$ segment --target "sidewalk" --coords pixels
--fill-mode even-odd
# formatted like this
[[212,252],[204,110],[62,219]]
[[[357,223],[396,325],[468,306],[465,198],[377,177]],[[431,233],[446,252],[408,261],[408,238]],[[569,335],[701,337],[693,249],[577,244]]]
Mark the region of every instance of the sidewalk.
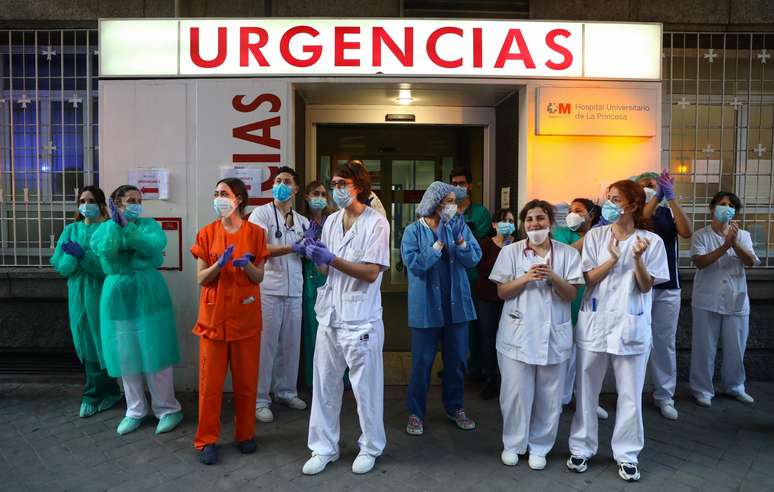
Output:
[[477,431],[459,432],[442,414],[439,388],[431,390],[424,437],[409,437],[404,431],[407,416],[403,401],[404,387],[388,387],[385,402],[385,419],[388,440],[387,449],[370,475],[354,476],[349,468],[357,453],[358,424],[352,392],[344,394],[341,459],[315,478],[301,475],[301,467],[309,455],[306,444],[309,413],[276,408],[274,424],[257,424],[259,448],[255,455],[240,455],[232,443],[233,429],[230,396],[225,400],[220,464],[208,467],[199,464],[191,442],[196,428],[196,395],[179,394],[186,418],[174,432],[155,437],[155,418],[148,421],[135,433],[119,438],[114,431],[124,412],[123,405],[88,419],[77,418],[80,386],[0,383],[0,490],[150,491],[283,490],[429,491],[486,490],[606,491],[611,490],[665,491],[774,491],[774,383],[751,383],[748,390],[757,400],[751,407],[722,396],[716,398],[711,409],[698,408],[683,392],[678,395],[679,422],[665,421],[649,403],[645,404],[646,447],[640,458],[642,481],[630,485],[618,478],[609,445],[614,419],[614,395],[604,395],[602,405],[610,411],[610,419],[600,423],[600,451],[584,475],[573,474],[564,467],[571,410],[562,415],[558,441],[544,471],[531,471],[524,460],[514,469],[501,465],[500,414],[497,400],[481,401],[472,387],[465,408],[479,424]]

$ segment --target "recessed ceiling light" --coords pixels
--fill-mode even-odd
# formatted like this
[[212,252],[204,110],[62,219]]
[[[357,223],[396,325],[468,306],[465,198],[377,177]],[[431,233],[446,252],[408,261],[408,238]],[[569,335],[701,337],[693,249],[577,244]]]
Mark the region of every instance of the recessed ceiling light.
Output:
[[399,104],[404,105],[408,105],[413,102],[413,98],[411,94],[411,90],[407,89],[399,89],[399,96],[394,100]]

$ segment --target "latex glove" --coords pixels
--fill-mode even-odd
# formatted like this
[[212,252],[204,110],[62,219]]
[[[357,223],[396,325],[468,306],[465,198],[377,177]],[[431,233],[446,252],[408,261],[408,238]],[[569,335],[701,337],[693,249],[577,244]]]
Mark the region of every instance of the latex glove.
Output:
[[460,242],[464,240],[463,232],[466,225],[463,216],[459,215],[453,219],[449,222],[450,230],[452,237],[455,242]]
[[225,250],[222,256],[218,258],[217,262],[218,268],[224,268],[232,257],[234,250],[234,245],[229,245]]
[[128,221],[112,199],[110,199],[108,204],[109,206],[109,213],[112,220],[117,223],[120,227],[124,227],[127,225]]
[[322,242],[316,242],[306,247],[306,251],[309,257],[313,260],[316,265],[330,265],[333,261],[335,257]]
[[658,179],[659,191],[663,196],[666,200],[670,201],[675,199],[674,185],[674,180],[670,176],[667,171],[663,171]]
[[304,239],[308,239],[317,240],[320,236],[321,231],[321,227],[316,221],[311,221],[310,226],[304,232]]
[[70,255],[78,259],[78,260],[82,260],[85,256],[85,252],[83,248],[77,243],[72,241],[68,241],[62,244],[62,249],[65,253]]
[[233,260],[232,265],[236,268],[243,268],[249,263],[253,262],[255,258],[254,254],[249,253],[245,253],[242,257]]
[[305,246],[304,244],[304,240],[301,240],[296,242],[291,245],[292,251],[294,253],[300,256],[306,256]]

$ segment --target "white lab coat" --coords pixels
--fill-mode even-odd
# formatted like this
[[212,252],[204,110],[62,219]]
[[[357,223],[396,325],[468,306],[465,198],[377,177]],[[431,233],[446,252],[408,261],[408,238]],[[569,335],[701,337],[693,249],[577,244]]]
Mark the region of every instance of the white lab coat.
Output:
[[[634,274],[633,248],[638,237],[648,239],[651,243],[642,256],[647,272],[655,279],[655,284],[670,280],[666,254],[662,239],[654,233],[637,229],[628,239],[619,242],[620,258],[608,275],[594,286],[587,287],[575,331],[577,348],[576,411],[572,422],[569,443],[572,455],[589,458],[596,454],[598,446],[598,426],[596,410],[607,366],[612,364],[618,394],[615,425],[611,442],[614,459],[618,462],[637,463],[639,453],[644,446],[644,431],[642,419],[642,395],[648,358],[652,344],[651,324],[652,290],[644,293],[639,290]],[[583,252],[583,271],[588,272],[610,259],[608,247],[612,234],[612,225],[593,229],[585,236]]]
[[[518,296],[505,301],[497,334],[496,346],[501,376],[500,404],[503,417],[503,448],[522,454],[526,452],[544,457],[553,447],[558,429],[566,360],[571,356],[572,342],[571,302],[562,299],[546,281],[530,282]],[[556,273],[573,285],[584,284],[580,256],[574,248],[552,240],[552,249],[545,258],[535,255],[533,250],[527,248],[527,242],[523,240],[503,248],[496,261],[489,278],[496,283],[504,283],[526,274],[532,265],[547,262]]]
[[[690,388],[695,397],[711,399],[715,393],[713,382],[714,366],[718,340],[722,340],[723,350],[722,354],[721,383],[725,392],[739,394],[745,391],[746,376],[743,362],[749,331],[749,300],[744,265],[731,247],[722,257],[706,268],[697,270],[694,280],[692,298],[693,323],[690,380]],[[725,239],[708,225],[695,233],[692,239],[691,256],[708,254],[723,245]],[[738,243],[753,256],[755,266],[761,263],[755,252],[750,235],[747,231],[739,230],[737,238]]]
[[323,228],[321,241],[335,255],[351,262],[378,264],[381,269],[376,281],[371,283],[353,278],[332,267],[328,269],[327,282],[319,288],[315,308],[319,325],[314,356],[313,395],[309,428],[308,448],[319,455],[333,455],[339,452],[339,423],[343,386],[342,377],[347,366],[350,370],[349,376],[357,403],[357,409],[362,433],[358,441],[361,451],[373,456],[380,456],[386,444],[383,417],[383,366],[382,351],[384,338],[380,287],[383,271],[389,268],[389,244],[390,230],[388,221],[372,208],[367,206],[347,233],[343,233],[343,211],[337,211],[329,216]]
[[[268,394],[273,391],[275,398],[290,399],[297,397],[297,384],[301,342],[302,320],[302,297],[303,277],[301,257],[292,253],[285,255],[267,258],[264,265],[264,278],[261,284],[262,326],[259,377],[256,407],[266,407],[272,402]],[[266,231],[267,244],[277,246],[290,245],[302,239],[304,231],[309,227],[309,221],[293,209],[293,228],[287,229],[284,215],[272,202],[255,208],[250,214],[249,221],[258,225]],[[276,237],[277,230],[281,233],[280,238]]]

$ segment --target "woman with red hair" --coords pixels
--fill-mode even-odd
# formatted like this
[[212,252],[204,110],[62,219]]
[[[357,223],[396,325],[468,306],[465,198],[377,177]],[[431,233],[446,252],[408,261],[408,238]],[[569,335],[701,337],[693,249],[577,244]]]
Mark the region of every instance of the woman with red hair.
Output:
[[627,481],[639,481],[638,456],[644,445],[644,433],[642,415],[642,395],[648,359],[652,344],[651,323],[652,288],[654,284],[667,281],[669,277],[666,253],[662,239],[650,230],[651,226],[643,216],[646,192],[636,183],[626,179],[612,184],[608,190],[607,200],[602,209],[602,215],[609,225],[592,229],[585,236],[582,254],[582,263],[586,284],[586,293],[578,317],[575,334],[577,351],[576,410],[571,427],[569,443],[571,455],[567,462],[568,468],[579,473],[586,472],[589,458],[596,454],[598,446],[598,426],[596,410],[607,366],[612,365],[618,394],[615,425],[612,437],[612,449],[620,477]]

